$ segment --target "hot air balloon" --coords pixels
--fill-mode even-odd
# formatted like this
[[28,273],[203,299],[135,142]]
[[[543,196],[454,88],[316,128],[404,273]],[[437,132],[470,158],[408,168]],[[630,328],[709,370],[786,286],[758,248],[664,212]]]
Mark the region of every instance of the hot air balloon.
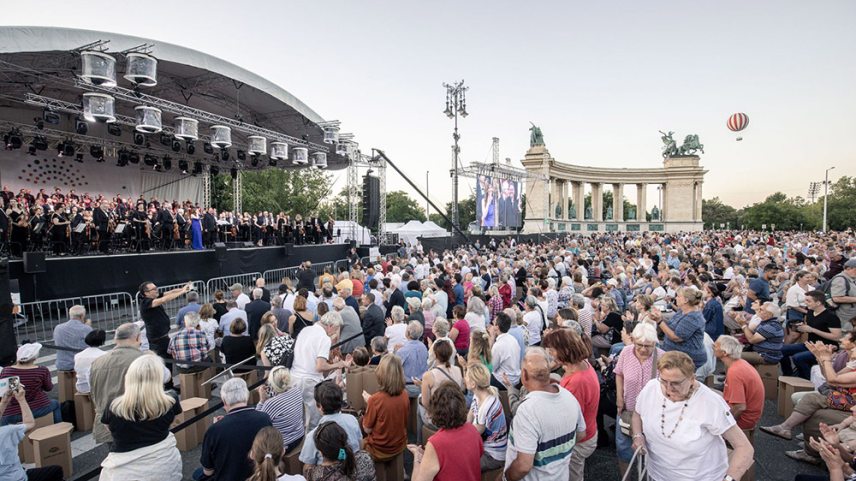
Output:
[[[735,132],[739,132],[746,128],[748,124],[749,120],[748,116],[744,113],[735,113],[729,117],[727,122],[727,126],[731,131]],[[738,134],[736,140],[741,142],[742,137]]]

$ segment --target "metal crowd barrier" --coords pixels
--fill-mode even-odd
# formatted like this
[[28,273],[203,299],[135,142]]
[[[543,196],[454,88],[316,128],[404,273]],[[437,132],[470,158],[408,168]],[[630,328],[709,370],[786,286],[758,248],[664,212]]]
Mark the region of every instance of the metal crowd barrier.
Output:
[[342,270],[349,270],[351,265],[349,260],[347,259],[340,259],[342,260],[337,260],[334,265],[334,274],[336,274]]
[[[175,320],[179,310],[187,304],[186,296],[181,296],[162,305],[171,320]],[[201,304],[207,302],[208,296],[205,283],[200,280],[191,281],[199,294],[199,300]],[[158,286],[157,290],[159,295],[177,288],[180,288],[187,284],[187,281],[182,283],[163,286]],[[135,314],[135,319],[139,317],[140,292],[135,295],[135,301],[137,308]]]
[[23,303],[19,305],[19,312],[14,318],[16,338],[19,342],[23,340],[38,341],[48,341],[53,339],[53,330],[56,325],[68,320],[68,309],[75,305],[81,305],[86,308],[86,317],[92,321],[92,327],[103,329],[107,331],[115,330],[120,324],[136,320],[139,314],[134,298],[128,293],[122,292],[88,296]]
[[242,285],[244,293],[251,297],[252,290],[255,286],[255,281],[263,275],[258,272],[247,273],[225,276],[209,279],[206,284],[206,292],[211,296],[216,290],[221,290],[225,293],[227,298],[231,297],[229,293],[229,287],[237,282]]

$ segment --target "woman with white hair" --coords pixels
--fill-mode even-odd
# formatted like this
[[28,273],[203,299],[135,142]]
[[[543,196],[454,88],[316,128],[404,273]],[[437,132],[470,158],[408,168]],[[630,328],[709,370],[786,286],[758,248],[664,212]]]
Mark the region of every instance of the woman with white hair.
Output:
[[562,277],[561,281],[561,287],[558,293],[558,309],[562,309],[567,308],[572,306],[571,302],[574,292],[574,288],[572,278],[566,275]]
[[266,385],[258,387],[260,402],[256,405],[256,410],[268,414],[274,427],[281,433],[284,447],[284,452],[288,452],[300,444],[305,434],[302,403],[302,394],[300,389],[293,386],[290,370],[283,366],[276,366],[269,372]]
[[124,394],[113,400],[102,416],[102,422],[109,428],[113,440],[110,453],[102,464],[101,479],[106,481],[136,479],[182,480],[182,461],[170,427],[176,416],[182,412],[179,400],[163,392],[163,361],[155,355],[142,355],[131,363],[125,376]]
[[485,320],[485,303],[478,297],[474,296],[469,298],[467,305],[467,311],[465,318],[470,328],[470,332],[477,330],[484,331],[486,327]]
[[624,476],[633,454],[629,432],[637,397],[648,381],[656,377],[656,369],[657,359],[665,352],[656,347],[658,341],[656,327],[649,323],[643,322],[636,325],[631,334],[632,343],[623,348],[619,356],[614,370],[616,382],[616,408],[619,418],[615,426],[615,437],[620,475]]
[[403,344],[406,340],[406,323],[407,319],[404,310],[401,306],[393,306],[391,310],[391,316],[386,320],[387,325],[384,334],[388,341],[388,345],[392,350],[399,344]]
[[548,319],[555,319],[558,308],[558,292],[556,289],[556,279],[553,277],[548,277],[547,282],[547,288],[544,293],[547,303],[546,315]]
[[499,293],[499,290],[496,284],[492,284],[488,289],[489,298],[487,304],[488,321],[492,322],[496,316],[496,315],[500,313],[504,307],[502,299]]
[[433,309],[434,305],[434,300],[426,294],[422,300],[421,310],[424,321],[424,330],[426,335],[430,337],[432,330],[434,321],[437,317],[437,316]]

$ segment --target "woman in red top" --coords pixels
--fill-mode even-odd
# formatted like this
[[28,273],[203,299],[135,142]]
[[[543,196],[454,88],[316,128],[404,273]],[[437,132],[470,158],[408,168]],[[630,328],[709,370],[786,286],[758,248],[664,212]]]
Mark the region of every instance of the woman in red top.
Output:
[[483,451],[483,443],[480,435],[472,423],[467,423],[467,406],[463,391],[456,384],[444,382],[432,392],[430,414],[433,422],[440,430],[429,438],[425,448],[415,445],[407,445],[408,449],[413,453],[414,459],[412,481],[480,481],[481,477],[480,459]]
[[503,274],[500,279],[500,285],[498,291],[503,303],[503,309],[511,307],[512,301],[512,291],[511,287],[508,282],[509,278],[507,274]]
[[470,329],[469,324],[464,318],[466,314],[465,306],[459,305],[453,307],[453,315],[455,320],[449,333],[449,337],[454,343],[455,348],[458,354],[466,358],[469,350]]
[[588,361],[592,354],[591,339],[587,336],[580,336],[575,331],[568,329],[557,329],[546,334],[543,340],[543,345],[554,359],[562,365],[565,374],[559,384],[572,393],[581,406],[586,426],[586,433],[584,438],[578,441],[574,447],[570,462],[570,481],[583,481],[585,461],[593,453],[597,446],[597,416],[600,394],[599,380],[595,371]]
[[[17,362],[11,366],[3,368],[0,374],[0,378],[5,378],[16,376],[20,378],[20,383],[25,389],[27,403],[31,408],[34,418],[38,418],[53,412],[54,423],[61,423],[62,419],[59,402],[55,399],[49,399],[46,393],[52,390],[53,386],[49,369],[35,364],[42,346],[38,343],[23,344],[17,351]],[[22,422],[21,409],[17,401],[13,398],[0,419],[0,425],[14,424]]]

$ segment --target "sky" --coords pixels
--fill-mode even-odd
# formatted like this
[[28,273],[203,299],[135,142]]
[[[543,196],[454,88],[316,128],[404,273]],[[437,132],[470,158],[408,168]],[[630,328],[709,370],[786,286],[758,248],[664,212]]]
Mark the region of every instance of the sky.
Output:
[[[659,130],[673,130],[677,140],[696,133],[706,148],[700,162],[707,170],[703,195],[739,207],[760,201],[774,191],[806,197],[809,182],[823,180],[824,169],[835,166],[829,177],[856,176],[856,2],[848,0],[812,2],[786,0],[693,2],[675,1],[421,1],[169,1],[152,0],[132,8],[119,8],[120,2],[45,0],[38,2],[6,2],[2,25],[44,25],[118,32],[177,44],[217,56],[265,77],[295,95],[324,118],[341,120],[343,132],[353,132],[363,151],[379,147],[421,187],[428,177],[430,197],[440,205],[452,200],[451,165],[452,122],[443,113],[446,92],[441,83],[464,79],[469,88],[466,105],[470,115],[460,122],[462,163],[491,160],[491,138],[500,138],[500,155],[518,166],[528,147],[530,120],[542,129],[547,147],[557,162],[604,167],[661,167]],[[745,112],[750,120],[740,143],[725,125],[733,112]],[[412,190],[389,168],[386,189]],[[459,195],[462,199],[474,192],[474,180],[462,179]],[[332,172],[338,190],[346,184],[344,170]],[[649,192],[649,209],[657,198]],[[632,189],[624,192],[635,202]]]

